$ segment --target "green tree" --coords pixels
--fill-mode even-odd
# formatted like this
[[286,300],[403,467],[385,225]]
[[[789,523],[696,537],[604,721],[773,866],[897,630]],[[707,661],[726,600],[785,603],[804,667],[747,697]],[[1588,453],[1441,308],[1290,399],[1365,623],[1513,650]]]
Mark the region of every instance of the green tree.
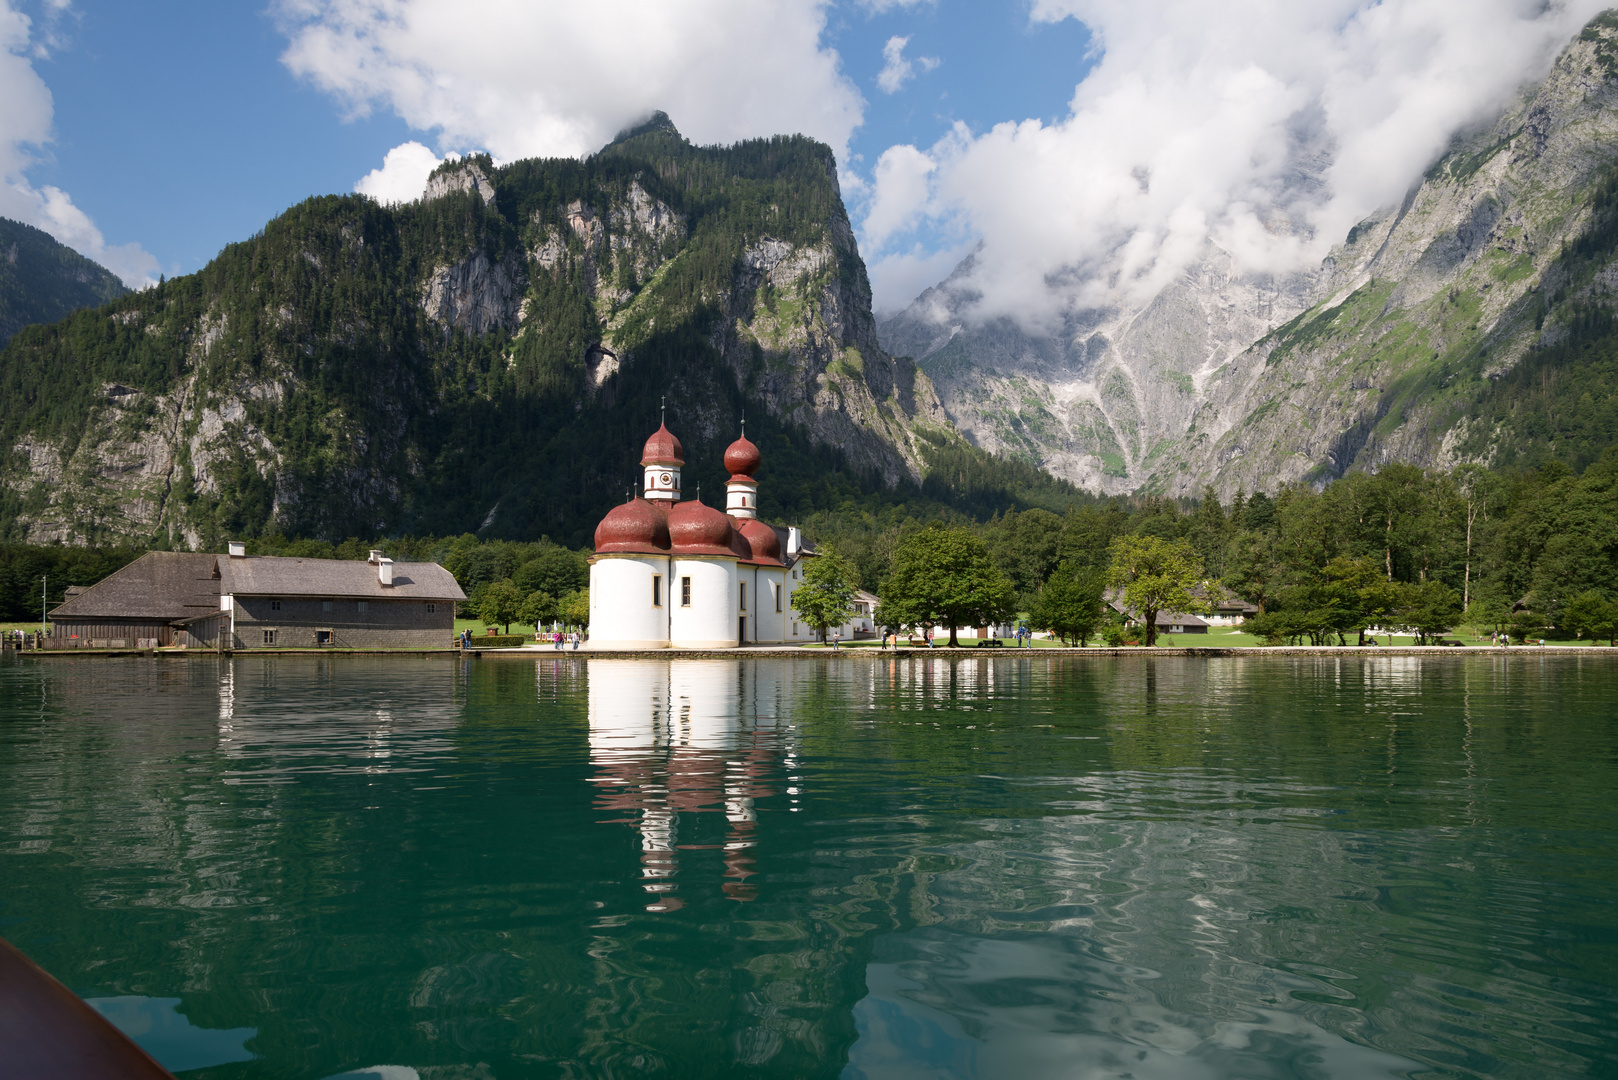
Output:
[[577,552],[557,546],[546,546],[536,556],[523,563],[511,576],[514,583],[524,592],[539,590],[556,597],[561,597],[588,585],[589,568],[585,557]]
[[1029,623],[1031,628],[1051,632],[1070,645],[1086,646],[1089,638],[1100,630],[1104,620],[1104,574],[1095,570],[1077,570],[1064,565],[1051,575],[1037,594],[1030,612]]
[[509,633],[510,623],[516,619],[523,599],[518,589],[508,578],[486,584],[479,593],[477,604],[478,617],[488,626],[503,625],[505,633]]
[[562,598],[560,602],[561,617],[567,625],[583,628],[587,628],[589,624],[590,606],[589,588],[575,590]]
[[792,606],[824,643],[829,627],[841,624],[852,613],[855,587],[852,568],[834,549],[826,548],[821,554],[808,560],[800,582],[792,594]]
[[1418,644],[1425,645],[1453,628],[1461,620],[1462,610],[1459,592],[1441,582],[1430,581],[1418,584],[1405,584],[1400,587],[1399,607],[1395,617],[1398,623],[1417,637]]
[[1014,591],[1011,582],[994,564],[983,540],[966,528],[934,529],[912,535],[895,549],[892,570],[882,589],[880,620],[886,625],[909,627],[949,626],[951,647],[957,645],[958,626],[985,626],[1008,619],[1014,614]]
[[1140,618],[1147,647],[1155,645],[1157,615],[1164,611],[1191,613],[1204,610],[1204,604],[1191,593],[1202,581],[1202,564],[1189,542],[1184,540],[1167,540],[1151,536],[1123,536],[1114,540],[1110,548],[1111,561],[1106,578],[1108,587],[1121,591],[1124,606]]
[[558,617],[559,609],[557,600],[552,594],[538,589],[529,592],[522,600],[516,616],[522,622],[533,625],[552,621]]
[[1596,590],[1589,590],[1580,594],[1566,604],[1561,623],[1576,640],[1587,638],[1593,641],[1607,639],[1610,645],[1618,645],[1618,606],[1606,595]]

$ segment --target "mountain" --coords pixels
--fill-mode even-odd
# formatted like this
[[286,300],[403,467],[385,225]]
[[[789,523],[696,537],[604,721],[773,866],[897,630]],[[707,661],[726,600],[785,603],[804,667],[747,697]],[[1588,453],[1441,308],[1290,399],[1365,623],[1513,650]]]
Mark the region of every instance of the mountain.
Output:
[[1579,468],[1618,439],[1618,334],[1613,333],[1618,271],[1618,14],[1595,18],[1559,57],[1549,76],[1488,126],[1460,135],[1402,201],[1358,224],[1318,269],[1278,277],[1240,273],[1228,254],[1210,244],[1180,279],[1139,309],[1083,313],[1050,333],[1032,334],[1007,322],[970,323],[969,263],[878,329],[889,351],[919,358],[955,422],[980,447],[1008,452],[1095,490],[1192,495],[1210,482],[1223,496],[1295,481],[1323,484],[1351,469],[1374,470],[1391,461],[1446,466],[1468,461],[1501,466],[1557,459]]
[[713,502],[723,493],[722,450],[745,420],[764,452],[760,505],[771,514],[922,479],[928,455],[958,444],[927,377],[878,346],[868,284],[841,199],[830,148],[803,137],[780,137],[721,148],[690,145],[661,113],[586,160],[525,160],[497,167],[485,156],[445,163],[430,177],[421,200],[386,208],[360,195],[311,198],[225,250],[202,271],[17,335],[0,357],[0,534],[9,540],[214,545],[227,535],[481,534],[586,543],[598,518],[637,481],[639,448],[665,406],[691,462],[686,483]]
[[129,292],[113,273],[61,244],[45,232],[22,223],[0,217],[0,347],[20,329],[28,324],[55,322],[76,309],[104,304]]

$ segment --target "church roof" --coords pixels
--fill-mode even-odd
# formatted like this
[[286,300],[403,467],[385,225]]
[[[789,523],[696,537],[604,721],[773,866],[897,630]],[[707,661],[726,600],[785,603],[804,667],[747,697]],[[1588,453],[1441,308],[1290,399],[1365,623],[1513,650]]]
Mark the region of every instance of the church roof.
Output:
[[596,529],[594,548],[597,553],[628,553],[663,554],[669,550],[670,541],[666,507],[640,497],[613,508],[603,519]]
[[659,428],[647,441],[643,449],[642,465],[684,465],[683,450],[679,440],[661,423]]

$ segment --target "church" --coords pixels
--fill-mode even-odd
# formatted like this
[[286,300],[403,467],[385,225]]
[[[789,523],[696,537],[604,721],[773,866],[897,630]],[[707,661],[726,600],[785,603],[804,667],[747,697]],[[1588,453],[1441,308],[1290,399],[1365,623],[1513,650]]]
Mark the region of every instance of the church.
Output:
[[663,424],[644,444],[644,494],[612,509],[597,526],[590,575],[590,648],[599,650],[720,649],[743,645],[808,643],[812,633],[792,608],[792,598],[806,560],[813,557],[798,529],[771,526],[756,517],[760,450],[743,435],[726,449],[722,461],[729,475],[725,512],[682,497],[681,472],[684,462],[682,444]]

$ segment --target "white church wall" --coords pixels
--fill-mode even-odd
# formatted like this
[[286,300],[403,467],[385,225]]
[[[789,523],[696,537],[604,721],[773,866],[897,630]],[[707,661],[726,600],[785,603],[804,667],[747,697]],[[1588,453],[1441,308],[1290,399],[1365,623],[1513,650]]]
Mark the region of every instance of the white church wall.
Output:
[[[738,566],[736,560],[719,557],[674,556],[671,561],[670,580],[670,644],[676,648],[702,649],[733,648],[738,645]],[[687,604],[685,594],[685,581],[690,578],[690,598]]]
[[[597,555],[591,567],[590,584],[590,644],[592,648],[625,650],[660,649],[669,647],[670,560],[663,555]],[[659,595],[654,597],[654,579],[660,579]]]

